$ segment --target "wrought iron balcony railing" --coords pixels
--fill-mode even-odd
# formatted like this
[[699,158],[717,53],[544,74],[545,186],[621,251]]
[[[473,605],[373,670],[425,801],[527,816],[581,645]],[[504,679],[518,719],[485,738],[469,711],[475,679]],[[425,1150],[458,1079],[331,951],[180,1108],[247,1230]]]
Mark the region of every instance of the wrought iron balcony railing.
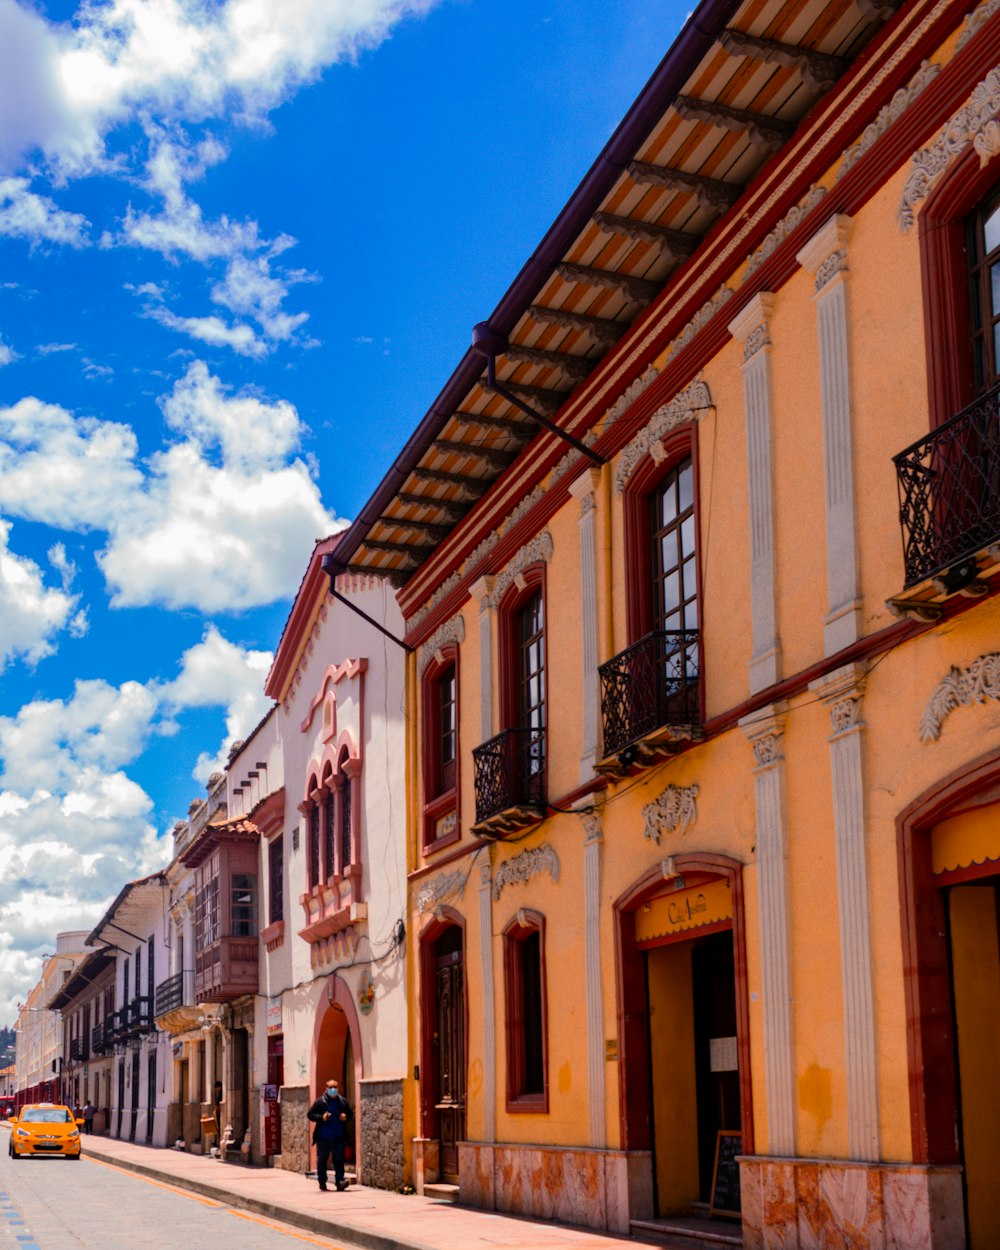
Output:
[[91,1049],[95,1055],[103,1054],[106,1047],[106,1030],[104,1025],[96,1025],[91,1032]]
[[86,1043],[84,1038],[80,1037],[71,1039],[70,1043],[69,1056],[71,1062],[81,1062],[88,1058]]
[[476,807],[476,822],[481,823],[513,809],[545,810],[545,731],[541,729],[514,728],[505,730],[488,741],[473,749]]
[[149,996],[138,996],[133,998],[127,1008],[128,1018],[128,1029],[131,1035],[135,1035],[150,1031],[154,1026],[151,1011],[151,1002]]
[[605,756],[615,755],[666,726],[694,726],[700,723],[699,662],[699,635],[697,631],[662,630],[652,632],[599,667]]
[[906,584],[908,588],[975,555],[1000,540],[1000,386],[894,457],[899,494]]
[[180,972],[164,980],[156,987],[155,998],[154,1015],[158,1018],[171,1011],[185,1005],[184,992],[184,974]]

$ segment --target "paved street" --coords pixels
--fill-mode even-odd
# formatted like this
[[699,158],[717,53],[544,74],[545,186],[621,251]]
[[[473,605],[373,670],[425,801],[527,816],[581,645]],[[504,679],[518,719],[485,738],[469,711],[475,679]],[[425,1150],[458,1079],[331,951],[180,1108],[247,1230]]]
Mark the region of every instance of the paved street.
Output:
[[293,1250],[302,1244],[374,1250],[640,1250],[644,1246],[669,1250],[665,1241],[648,1242],[596,1233],[560,1225],[453,1206],[415,1195],[405,1196],[358,1186],[343,1194],[319,1192],[315,1182],[281,1169],[243,1168],[188,1154],[104,1138],[84,1139],[84,1156],[80,1164],[59,1159],[11,1161],[7,1154],[7,1133],[0,1131],[0,1250],[174,1250],[236,1243],[244,1250]]

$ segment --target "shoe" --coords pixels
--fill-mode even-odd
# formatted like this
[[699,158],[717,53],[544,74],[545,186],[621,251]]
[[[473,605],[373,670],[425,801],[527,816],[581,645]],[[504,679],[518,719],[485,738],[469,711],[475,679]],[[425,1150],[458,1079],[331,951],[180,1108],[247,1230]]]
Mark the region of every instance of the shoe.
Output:
[[325,1185],[320,1185],[318,1189],[322,1192],[327,1192],[327,1186]]
[[348,1189],[349,1185],[347,1182],[337,1183],[336,1188],[338,1192],[344,1191]]

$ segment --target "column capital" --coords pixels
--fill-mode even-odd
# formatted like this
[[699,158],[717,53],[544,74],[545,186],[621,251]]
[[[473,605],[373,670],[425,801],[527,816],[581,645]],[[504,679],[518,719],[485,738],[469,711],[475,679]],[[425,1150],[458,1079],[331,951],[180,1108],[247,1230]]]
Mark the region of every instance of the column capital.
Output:
[[864,692],[867,670],[865,664],[853,663],[838,668],[809,684],[809,690],[818,696],[830,713],[834,735],[859,727],[861,723],[861,704]]
[[492,866],[489,857],[479,863],[480,884],[480,891],[490,892],[492,879]]
[[596,491],[600,481],[600,468],[588,468],[569,484],[569,493],[579,501],[581,509],[581,519],[593,510],[596,505]]
[[[769,341],[766,333],[773,311],[776,300],[775,294],[768,292],[758,292],[728,324],[729,332],[740,342],[746,344],[749,350],[751,342],[759,338]],[[765,343],[760,342],[745,353],[745,359]],[[761,337],[756,332],[760,330],[765,331]]]
[[797,254],[796,259],[805,270],[816,277],[817,292],[826,285],[835,274],[847,269],[847,247],[854,220],[846,214],[834,214],[804,246]]
[[751,745],[759,768],[764,768],[777,763],[784,759],[780,740],[783,736],[787,717],[788,705],[784,701],[768,705],[740,719],[738,723]]
[[471,586],[469,592],[471,597],[479,603],[481,613],[489,609],[492,595],[496,580],[494,575],[483,575]]
[[581,821],[585,846],[600,843],[603,839],[603,817],[600,810],[588,804],[587,806],[577,809],[576,813]]

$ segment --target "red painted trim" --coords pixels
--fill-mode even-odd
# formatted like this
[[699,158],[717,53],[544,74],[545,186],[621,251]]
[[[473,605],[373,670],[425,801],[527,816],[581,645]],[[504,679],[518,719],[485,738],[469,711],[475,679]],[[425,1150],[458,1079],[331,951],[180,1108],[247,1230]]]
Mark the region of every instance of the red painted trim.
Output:
[[[423,807],[423,823],[422,838],[424,855],[454,843],[461,837],[460,812],[461,747],[460,728],[460,703],[461,699],[460,650],[455,643],[442,648],[442,660],[433,659],[426,667],[420,681],[421,764]],[[438,792],[437,784],[440,773],[440,680],[452,666],[455,673],[455,734],[454,784],[449,790]],[[455,827],[451,833],[435,839],[434,832],[437,822],[452,809],[456,813]]]
[[322,680],[318,691],[312,700],[306,715],[300,726],[300,731],[304,733],[309,730],[316,710],[323,701],[327,690],[330,685],[336,685],[345,678],[353,678],[359,674],[367,671],[368,665],[368,659],[360,657],[355,659],[348,659],[339,664],[332,664],[328,666]]
[[248,814],[248,818],[256,825],[262,836],[269,840],[283,831],[284,825],[285,788],[280,789],[271,793],[258,803]]
[[946,916],[943,890],[936,888],[931,859],[930,829],[1000,783],[1000,749],[996,749],[959,768],[933,784],[898,814],[896,822],[910,1098],[911,1140],[914,1163],[952,1164],[960,1162],[958,1089]]
[[[549,1079],[547,1023],[548,1023],[545,918],[543,914],[529,909],[521,909],[502,930],[504,961],[505,1006],[504,1018],[506,1066],[506,1111],[513,1114],[549,1114]],[[526,1094],[522,1091],[525,1078],[524,1026],[520,1016],[520,1006],[523,994],[523,965],[520,945],[536,931],[539,935],[543,1089],[541,1093]]]
[[934,875],[934,883],[938,888],[942,888],[1000,875],[1000,859],[988,859],[981,862],[975,862],[970,865],[951,870],[945,870]]
[[[645,1150],[653,1147],[651,1117],[652,1101],[648,997],[644,961],[635,938],[634,914],[642,903],[666,892],[661,868],[657,865],[647,871],[614,902],[617,975],[621,1149]],[[687,885],[718,878],[727,881],[731,891],[733,915],[730,923],[733,935],[738,1054],[743,1143],[744,1154],[754,1153],[754,1133],[749,1016],[749,1001],[742,863],[728,856],[695,852],[674,856],[674,866]],[[693,931],[692,939],[701,935],[701,931]]]

